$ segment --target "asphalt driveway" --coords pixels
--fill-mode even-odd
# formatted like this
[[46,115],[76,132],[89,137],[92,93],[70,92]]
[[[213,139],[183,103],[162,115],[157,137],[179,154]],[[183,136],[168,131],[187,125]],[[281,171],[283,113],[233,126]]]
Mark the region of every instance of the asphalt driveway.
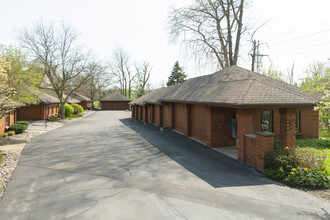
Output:
[[25,147],[22,158],[9,183],[4,196],[0,202],[0,219],[194,219],[330,219],[330,204],[325,201],[298,190],[283,186],[265,178],[251,167],[171,131],[161,131],[156,126],[143,124],[130,118],[130,113],[121,111],[101,111],[37,137]]

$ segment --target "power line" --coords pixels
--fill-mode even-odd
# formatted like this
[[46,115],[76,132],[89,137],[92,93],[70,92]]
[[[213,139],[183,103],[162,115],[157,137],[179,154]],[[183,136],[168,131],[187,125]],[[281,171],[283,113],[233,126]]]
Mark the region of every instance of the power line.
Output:
[[292,33],[307,29],[311,28],[312,27],[318,26],[322,24],[329,23],[330,21],[330,20],[327,20],[325,21],[311,25],[303,27],[304,28],[301,28],[287,32],[282,33],[272,36],[264,38],[263,40],[267,39],[271,39],[276,38],[280,36],[282,36]]
[[270,55],[275,54],[283,53],[299,50],[309,48],[321,45],[326,45],[330,44],[330,42],[322,42],[324,43],[320,43],[307,46],[293,49],[289,50],[284,50],[271,53],[270,54]]
[[273,44],[272,45],[272,46],[281,44],[289,42],[300,39],[305,38],[316,35],[322,33],[324,33],[330,31],[330,29],[326,29],[328,30],[322,30],[324,31],[317,32],[310,34],[295,38],[294,38],[287,40],[283,41]]

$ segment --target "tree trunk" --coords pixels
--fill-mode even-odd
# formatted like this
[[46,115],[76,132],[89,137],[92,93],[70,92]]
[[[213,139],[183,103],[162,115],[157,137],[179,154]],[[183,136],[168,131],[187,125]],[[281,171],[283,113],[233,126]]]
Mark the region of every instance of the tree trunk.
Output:
[[95,107],[94,104],[94,96],[92,96],[91,101],[91,108],[93,111]]
[[60,102],[61,106],[61,119],[65,119],[65,102]]

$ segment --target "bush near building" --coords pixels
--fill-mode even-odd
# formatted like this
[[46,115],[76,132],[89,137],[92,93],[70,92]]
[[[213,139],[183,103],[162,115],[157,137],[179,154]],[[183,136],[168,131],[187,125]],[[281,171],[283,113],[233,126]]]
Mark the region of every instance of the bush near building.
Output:
[[14,134],[19,134],[25,132],[25,131],[28,127],[29,123],[28,121],[16,121],[15,123],[10,126],[8,130],[10,131],[14,131],[16,133]]
[[275,142],[275,150],[267,155],[265,159],[265,167],[264,174],[269,177],[293,186],[307,188],[321,188],[330,189],[330,177],[329,160],[328,156],[330,149],[330,140],[316,139],[296,140],[296,153],[294,154],[290,153],[289,148],[285,147],[284,149],[280,148],[279,142]]
[[[65,104],[65,117],[67,117],[75,112],[74,111],[74,110],[71,105],[70,105],[66,103]],[[59,112],[61,112],[61,103],[59,106]]]
[[83,112],[84,110],[82,106],[78,104],[71,104],[72,109],[73,107],[74,113],[75,115],[76,113],[76,115]]

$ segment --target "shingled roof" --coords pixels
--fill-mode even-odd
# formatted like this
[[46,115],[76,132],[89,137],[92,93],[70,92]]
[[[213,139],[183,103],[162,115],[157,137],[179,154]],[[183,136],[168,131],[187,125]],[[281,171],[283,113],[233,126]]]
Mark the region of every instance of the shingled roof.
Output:
[[103,98],[102,97],[100,101],[129,101],[127,102],[132,101],[125,96],[117,92],[113,92],[107,96]]
[[91,99],[86,97],[82,95],[77,93],[78,92],[74,92],[69,96],[72,98],[77,100],[81,102],[91,102]]
[[59,100],[56,98],[44,92],[38,91],[36,91],[35,94],[38,97],[39,101],[40,104],[54,104],[59,103]]
[[192,103],[198,103],[220,105],[232,105],[236,106],[245,105],[249,106],[254,105],[315,105],[315,101],[320,101],[320,95],[314,93],[310,94],[297,87],[251,71],[235,66],[231,66],[213,74],[192,78],[181,84],[156,90],[137,99],[130,103],[131,104],[143,105],[147,103],[175,102]]
[[[57,95],[53,90],[45,89],[44,91],[50,96],[51,96],[57,100],[56,104],[57,103],[59,103],[59,98],[58,100]],[[71,104],[75,103],[79,103],[80,101],[71,97],[68,97],[67,102],[67,103]],[[68,95],[64,94],[64,98]]]

